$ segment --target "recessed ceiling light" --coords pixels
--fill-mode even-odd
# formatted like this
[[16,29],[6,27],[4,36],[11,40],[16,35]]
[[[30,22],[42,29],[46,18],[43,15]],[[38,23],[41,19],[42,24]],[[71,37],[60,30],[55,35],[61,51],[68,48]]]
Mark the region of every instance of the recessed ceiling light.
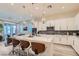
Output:
[[40,9],[38,8],[40,7],[35,7],[36,10]]
[[47,8],[52,8],[52,5],[48,5]]
[[24,8],[25,8],[25,5],[21,6]]
[[32,5],[34,4],[33,2]]
[[15,5],[13,4],[15,3],[11,3],[11,6]]
[[47,19],[43,18],[42,17],[42,21],[45,21]]
[[64,9],[64,5],[62,8]]
[[24,24],[26,24],[26,21],[23,21]]
[[21,19],[22,19],[22,17],[18,17]]
[[46,11],[43,11],[43,14],[46,14]]
[[30,16],[32,17],[34,15],[31,14]]
[[52,6],[53,8],[55,5],[55,3],[53,3]]

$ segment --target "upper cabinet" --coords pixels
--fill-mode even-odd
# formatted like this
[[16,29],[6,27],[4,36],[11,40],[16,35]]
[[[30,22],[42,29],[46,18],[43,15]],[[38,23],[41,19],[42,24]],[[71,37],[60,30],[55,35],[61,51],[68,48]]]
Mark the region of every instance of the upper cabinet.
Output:
[[35,23],[35,27],[39,29],[37,30],[46,30],[47,27],[52,27],[52,25],[55,29],[56,30],[79,30],[79,14],[75,15],[77,16],[65,18],[57,19],[53,19],[49,20],[44,23],[41,22]]
[[55,28],[55,30],[76,30],[75,23],[75,18],[74,17],[71,17],[67,18],[59,19],[53,20],[49,20],[47,26],[49,23],[49,26],[54,26]]
[[75,25],[77,30],[79,30],[79,12],[75,17]]

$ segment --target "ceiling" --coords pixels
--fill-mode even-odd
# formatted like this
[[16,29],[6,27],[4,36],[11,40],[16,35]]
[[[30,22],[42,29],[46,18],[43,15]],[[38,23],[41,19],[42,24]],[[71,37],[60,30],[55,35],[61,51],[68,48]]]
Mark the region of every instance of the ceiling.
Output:
[[3,19],[8,19],[10,21],[11,20],[15,21],[13,20],[17,20],[14,22],[19,21],[20,21],[20,22],[24,20],[24,21],[27,20],[33,20],[31,19],[37,20],[37,21],[42,19],[43,18],[47,19],[46,20],[50,19],[54,19],[66,17],[71,17],[76,15],[79,11],[79,4],[77,3],[13,3],[15,4],[9,3],[0,3],[0,18]]

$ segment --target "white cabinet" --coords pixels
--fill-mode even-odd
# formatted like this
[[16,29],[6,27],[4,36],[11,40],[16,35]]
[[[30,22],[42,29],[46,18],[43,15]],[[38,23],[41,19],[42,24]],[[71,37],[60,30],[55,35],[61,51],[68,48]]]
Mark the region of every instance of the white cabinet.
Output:
[[68,39],[67,35],[61,35],[61,38],[60,43],[63,44],[68,45]]
[[53,37],[54,41],[53,39],[54,43],[64,44],[67,45],[68,44],[67,40],[67,36],[65,35],[55,35],[54,39]]
[[75,38],[75,36],[71,36],[63,35],[57,35],[53,38],[54,40],[53,39],[54,43],[57,43],[67,45],[73,45],[73,41]]
[[74,36],[69,35],[68,38],[68,45],[73,45],[74,44],[73,39],[74,41]]
[[46,24],[44,24],[41,22],[38,24],[37,25],[38,30],[46,30]]
[[79,38],[75,38],[73,42],[74,44],[73,45],[74,50],[75,49],[78,54],[79,54]]
[[79,55],[79,37],[75,36],[71,36],[63,35],[55,35],[54,39],[53,37],[53,42],[55,43],[67,45],[71,45]]
[[75,17],[75,21],[76,29],[79,30],[79,12]]
[[60,35],[55,35],[53,39],[53,42],[56,43],[60,43],[61,37],[60,39]]

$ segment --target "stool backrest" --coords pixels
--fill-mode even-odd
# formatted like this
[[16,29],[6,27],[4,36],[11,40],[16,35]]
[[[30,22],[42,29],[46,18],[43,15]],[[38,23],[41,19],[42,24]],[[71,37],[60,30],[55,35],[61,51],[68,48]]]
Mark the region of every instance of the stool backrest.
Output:
[[14,38],[12,39],[13,47],[17,47],[15,46],[19,45],[20,41]]
[[24,50],[26,49],[24,48],[28,48],[30,44],[28,41],[20,40],[20,45],[23,51]]
[[8,38],[7,41],[8,46],[11,42],[12,44],[12,38]]
[[45,45],[41,43],[31,42],[32,48],[32,50],[36,53],[34,54],[38,54],[41,53],[45,51]]
[[2,41],[2,37],[3,38],[0,34],[0,41]]

